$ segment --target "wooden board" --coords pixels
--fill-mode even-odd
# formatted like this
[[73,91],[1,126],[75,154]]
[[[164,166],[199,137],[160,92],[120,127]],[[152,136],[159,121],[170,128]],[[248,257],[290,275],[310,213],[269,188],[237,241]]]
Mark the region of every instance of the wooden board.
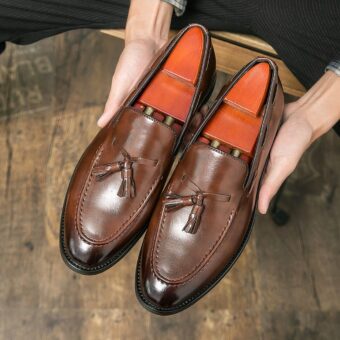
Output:
[[211,31],[211,35],[222,40],[233,42],[236,44],[244,45],[242,46],[246,47],[256,49],[262,52],[263,53],[271,54],[275,56],[277,53],[273,48],[272,46],[267,43],[263,40],[255,36],[237,33],[228,32],[222,31]]
[[[60,214],[66,189],[75,164],[86,146],[97,132],[96,120],[102,112],[116,62],[123,47],[122,42],[93,31],[71,32],[24,47],[10,46],[0,60],[0,70],[11,70],[11,75],[0,81],[0,92],[7,99],[0,111],[0,236],[2,243],[0,250],[0,339],[96,339],[229,339],[233,340],[256,339],[336,339],[340,331],[340,292],[339,211],[340,197],[339,186],[340,162],[338,153],[339,141],[332,131],[309,150],[290,180],[282,204],[291,213],[291,220],[285,228],[276,227],[269,217],[258,217],[250,242],[234,268],[209,295],[187,311],[175,316],[163,317],[152,315],[139,306],[134,293],[134,274],[140,243],[117,265],[101,275],[88,277],[73,273],[64,264],[59,254],[58,239]],[[226,82],[226,76],[219,73],[215,93]],[[31,86],[37,86],[41,94],[28,95]],[[17,99],[21,97],[26,98],[27,107]],[[44,63],[34,62],[39,57],[45,57]],[[34,72],[26,71],[31,63]],[[18,67],[24,62],[26,68]]]
[[[227,40],[231,42],[235,42],[235,43],[244,45],[245,47],[249,47],[260,50],[260,51],[265,52],[272,54],[277,55],[277,53],[272,47],[272,46],[267,43],[263,40],[255,36],[243,34],[229,32],[221,31],[211,31],[211,35],[222,40]],[[105,29],[101,31],[106,34],[111,35],[123,39],[125,38],[125,29]],[[173,37],[177,32],[172,30],[170,33],[170,37]]]
[[[278,56],[272,47],[259,38],[247,35],[239,35],[234,33],[213,31],[213,37],[212,41],[215,49],[217,65],[216,64],[218,70],[231,75],[235,73],[246,64],[258,56],[268,56],[276,62],[278,66],[280,76],[284,90],[288,94],[300,97],[305,93],[305,89],[295,76]],[[120,39],[124,39],[124,30],[120,29],[115,30],[102,30],[103,33],[116,37]],[[171,37],[177,32],[172,31],[170,35]]]

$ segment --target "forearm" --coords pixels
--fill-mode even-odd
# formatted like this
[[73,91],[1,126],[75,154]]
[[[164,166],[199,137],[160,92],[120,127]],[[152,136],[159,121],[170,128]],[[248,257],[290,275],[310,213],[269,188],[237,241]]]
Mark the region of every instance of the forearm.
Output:
[[103,113],[98,122],[99,127],[104,127],[110,120],[141,77],[146,68],[151,62],[160,48],[167,42],[171,19],[173,10],[173,6],[160,0],[131,0],[127,23],[125,33],[125,47],[117,64],[112,80],[110,93]]
[[131,0],[131,2],[126,26],[125,41],[127,43],[138,40],[145,41],[145,40],[152,41],[156,47],[161,47],[168,39],[168,37],[173,10],[173,6],[160,0]]
[[314,141],[333,127],[340,118],[340,77],[331,71],[327,71],[313,87],[297,102],[298,110],[301,115],[308,123],[311,127],[313,133],[311,142]]

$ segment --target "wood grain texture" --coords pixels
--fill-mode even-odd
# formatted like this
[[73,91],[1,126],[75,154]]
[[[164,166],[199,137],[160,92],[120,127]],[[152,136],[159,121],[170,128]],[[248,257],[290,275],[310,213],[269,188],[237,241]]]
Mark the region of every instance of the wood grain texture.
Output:
[[212,35],[220,38],[223,39],[230,41],[250,47],[275,55],[277,55],[277,53],[274,49],[273,47],[263,40],[255,36],[251,35],[222,31],[211,31]]
[[[1,81],[0,92],[5,100],[0,109],[0,235],[2,242],[0,250],[0,339],[228,339],[232,340],[261,339],[337,339],[340,331],[340,293],[339,176],[340,164],[338,139],[332,131],[312,146],[289,181],[281,205],[291,213],[291,220],[286,227],[276,227],[269,217],[258,217],[250,242],[234,268],[211,293],[191,308],[178,315],[163,317],[152,315],[139,306],[134,293],[134,274],[140,241],[120,263],[101,275],[90,277],[81,276],[70,271],[61,260],[58,247],[59,220],[65,192],[74,167],[83,150],[97,132],[96,120],[102,112],[117,59],[122,49],[122,42],[93,31],[72,32],[25,47],[10,46],[0,58]],[[220,72],[214,96],[227,78]],[[32,92],[35,86],[41,92]],[[27,65],[33,65],[32,73]]]

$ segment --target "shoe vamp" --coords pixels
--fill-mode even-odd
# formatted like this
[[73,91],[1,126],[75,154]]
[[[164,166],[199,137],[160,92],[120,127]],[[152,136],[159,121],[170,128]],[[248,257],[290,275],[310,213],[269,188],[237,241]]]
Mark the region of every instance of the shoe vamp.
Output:
[[159,230],[154,249],[154,269],[159,276],[170,282],[183,282],[189,280],[201,270],[210,260],[221,244],[226,244],[225,239],[231,236],[229,231],[236,216],[241,199],[244,195],[243,184],[247,174],[247,165],[240,160],[215,150],[204,144],[199,143],[192,146],[176,170],[166,190],[166,194],[174,194],[182,196],[194,195],[196,186],[202,192],[212,194],[204,198],[203,208],[198,225],[194,233],[186,232],[185,228],[190,218],[193,206],[186,206],[176,209],[167,210],[163,207],[160,220]]
[[[123,180],[121,171],[117,171],[101,180],[97,180],[94,174],[90,173],[81,195],[78,207],[78,226],[85,237],[95,242],[107,242],[119,236],[138,216],[163,175],[164,171],[168,168],[171,157],[172,148],[175,140],[175,136],[172,130],[141,114],[132,110],[127,110],[123,114],[97,152],[92,168],[101,165],[123,161],[122,149],[126,150],[131,157],[139,157],[148,161],[144,162],[133,162],[132,167],[132,176],[135,188],[135,197],[122,197],[118,195]],[[156,165],[151,161],[157,161]]]

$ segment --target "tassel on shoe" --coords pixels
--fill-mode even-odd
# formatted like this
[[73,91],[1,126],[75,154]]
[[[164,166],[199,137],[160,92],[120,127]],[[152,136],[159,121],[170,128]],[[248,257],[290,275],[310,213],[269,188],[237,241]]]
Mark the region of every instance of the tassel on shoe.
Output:
[[178,195],[166,195],[165,200],[164,198],[163,202],[167,211],[173,210],[177,208],[181,208],[185,206],[190,206],[194,204],[192,196],[184,196],[182,197]]
[[155,167],[158,164],[158,160],[153,160],[147,159],[140,157],[131,157],[128,152],[124,149],[122,149],[121,152],[125,160],[107,164],[95,166],[92,173],[95,176],[97,181],[103,180],[112,174],[116,172],[120,171],[122,180],[121,184],[117,193],[118,197],[127,197],[132,198],[136,196],[136,185],[133,176],[133,169],[132,167],[133,163],[137,163],[147,165],[151,165]]
[[200,200],[197,196],[197,200],[195,204],[192,209],[191,214],[190,212],[189,218],[187,222],[182,230],[186,232],[191,234],[195,234],[197,231],[200,224],[202,214],[204,209],[203,200],[203,196]]
[[163,201],[166,210],[169,211],[187,206],[193,206],[187,222],[182,230],[188,233],[195,234],[197,231],[201,220],[201,216],[203,212],[204,208],[203,202],[204,198],[204,193],[197,193],[196,195],[186,196],[181,196],[173,194],[166,195]]
[[[166,211],[170,211],[188,206],[193,206],[189,216],[188,220],[182,230],[183,231],[191,234],[195,234],[198,230],[201,221],[201,217],[203,213],[204,209],[204,198],[211,199],[221,202],[229,202],[231,198],[231,195],[208,193],[210,192],[203,192],[200,190],[194,195],[186,196],[182,196],[178,194],[172,193],[166,194],[163,200],[164,207]],[[196,185],[191,181],[195,186],[195,187],[199,189],[197,185]]]
[[117,163],[101,165],[102,166],[96,166],[93,170],[93,175],[95,175],[97,181],[99,181],[103,180],[112,174],[118,171],[121,171],[122,167],[122,163],[121,162],[117,162]]
[[133,177],[131,164],[126,164],[121,172],[122,182],[118,191],[117,195],[120,197],[126,197],[131,198],[135,197],[136,191],[135,181],[134,181]]

